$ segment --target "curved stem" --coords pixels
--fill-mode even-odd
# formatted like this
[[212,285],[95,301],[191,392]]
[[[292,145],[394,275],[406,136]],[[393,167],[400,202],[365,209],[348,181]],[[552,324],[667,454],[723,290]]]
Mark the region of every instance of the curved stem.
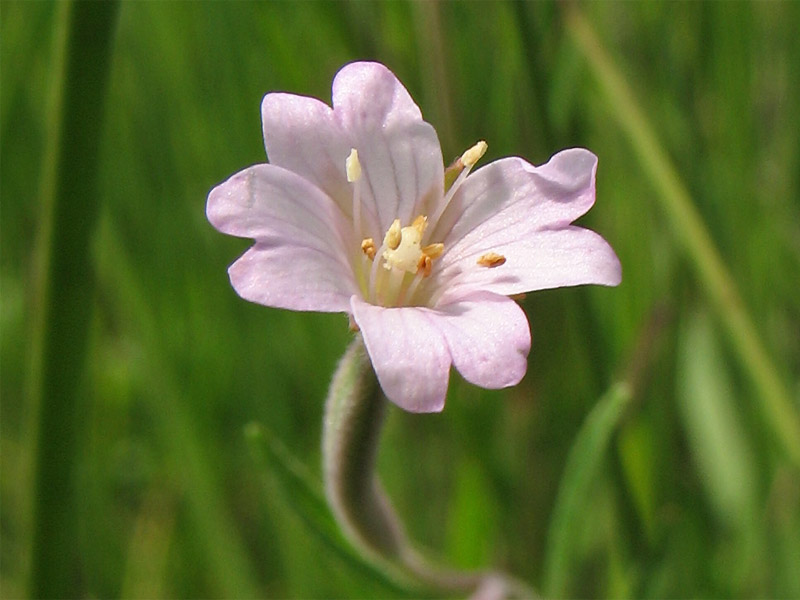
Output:
[[441,594],[469,595],[476,598],[532,597],[537,596],[527,585],[501,573],[491,572],[472,572],[441,568],[430,563],[412,547],[399,520],[375,475],[377,452],[387,401],[381,389],[359,334],[341,360],[333,379],[326,404],[323,433],[323,466],[327,499],[337,521],[354,544],[374,560],[399,568],[408,575]]
[[323,434],[323,467],[327,497],[335,516],[348,534],[373,553],[386,558],[397,558],[406,544],[403,531],[374,475],[380,430],[383,422],[386,401],[371,367],[360,335],[345,353],[333,378],[326,405]]

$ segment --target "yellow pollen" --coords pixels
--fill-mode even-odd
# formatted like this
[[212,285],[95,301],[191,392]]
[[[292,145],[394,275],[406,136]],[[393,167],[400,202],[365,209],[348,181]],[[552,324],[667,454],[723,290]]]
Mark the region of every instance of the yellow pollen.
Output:
[[417,269],[417,273],[421,272],[423,278],[427,277],[430,275],[432,268],[432,258],[428,255],[423,252],[418,262]]
[[[388,248],[383,254],[385,261],[384,267],[388,270],[394,267],[407,272],[416,273],[422,252],[420,245],[423,227],[413,225],[402,228],[399,233],[399,237],[394,234],[395,224],[400,225],[397,219],[387,233],[385,242]],[[396,240],[396,244],[390,243]]]
[[352,183],[359,180],[361,176],[361,167],[357,150],[353,148],[346,160],[346,171],[347,181]]
[[444,248],[444,243],[435,243],[422,248],[422,252],[433,260],[437,258],[442,255]]
[[416,217],[411,226],[419,231],[421,237],[424,233],[427,226],[427,216],[420,215]]
[[502,265],[506,262],[506,258],[502,255],[498,254],[494,252],[490,252],[483,255],[478,259],[477,264],[488,268],[492,268],[497,267]]
[[[418,215],[411,224],[405,227],[400,227],[400,221],[396,219],[391,225],[384,238],[382,257],[382,266],[388,271],[403,272],[420,275],[423,279],[431,274],[433,260],[442,255],[445,246],[441,243],[435,243],[422,247],[421,242],[428,223],[427,217],[423,215]],[[410,289],[415,290],[417,284],[412,284]],[[362,250],[367,242],[362,243]]]
[[396,250],[400,244],[402,237],[402,232],[399,219],[395,219],[391,225],[384,238],[384,244],[391,250]]
[[481,140],[462,154],[459,160],[465,167],[470,168],[476,164],[485,153],[489,145],[485,141]]
[[365,238],[361,244],[361,250],[370,260],[374,259],[376,253],[376,249],[375,244],[373,238]]

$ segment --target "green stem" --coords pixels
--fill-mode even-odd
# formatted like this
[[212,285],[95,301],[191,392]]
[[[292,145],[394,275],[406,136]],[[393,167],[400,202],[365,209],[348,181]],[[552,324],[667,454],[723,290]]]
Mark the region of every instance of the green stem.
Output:
[[43,299],[36,330],[36,355],[32,369],[32,393],[38,416],[33,542],[30,596],[41,598],[82,596],[79,584],[75,514],[74,470],[79,441],[78,393],[86,350],[92,303],[93,279],[89,243],[100,204],[97,193],[97,167],[113,29],[118,6],[117,2],[65,2],[59,6],[60,46],[55,62],[60,71],[60,80],[56,83],[59,93],[55,104],[56,130],[50,140],[56,146],[47,151],[50,164],[45,165],[42,255],[45,261],[41,290]]
[[326,492],[335,516],[348,534],[369,551],[383,558],[397,559],[406,545],[405,536],[386,498],[374,476],[380,430],[382,426],[386,403],[359,336],[350,346],[342,359],[332,382],[326,405],[323,436],[323,452]]
[[627,136],[635,151],[635,155],[659,192],[657,196],[674,234],[689,257],[689,261],[723,324],[743,369],[747,373],[758,393],[759,407],[767,423],[771,426],[789,458],[795,466],[800,467],[800,417],[763,345],[752,320],[747,312],[732,278],[720,256],[685,186],[658,141],[652,128],[625,81],[580,10],[573,6],[567,10],[567,26],[570,34],[585,57],[609,103],[615,109],[610,113]]
[[387,403],[371,365],[360,334],[345,353],[333,378],[326,406],[323,435],[323,467],[328,501],[339,524],[354,544],[375,562],[385,565],[388,569],[399,568],[403,573],[435,591],[437,595],[466,594],[485,595],[489,597],[535,597],[535,593],[526,585],[502,573],[484,572],[466,572],[442,568],[431,564],[411,546],[397,517],[375,476],[375,466],[381,428]]

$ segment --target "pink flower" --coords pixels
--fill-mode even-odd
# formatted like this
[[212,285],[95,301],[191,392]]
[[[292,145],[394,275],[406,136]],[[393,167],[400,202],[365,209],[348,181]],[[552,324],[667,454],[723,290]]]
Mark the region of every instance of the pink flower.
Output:
[[317,99],[282,93],[267,93],[262,104],[263,131],[269,163],[252,166],[236,174],[209,192],[207,218],[222,233],[255,239],[255,244],[229,268],[230,282],[242,298],[268,306],[290,309],[348,313],[360,330],[377,377],[388,398],[408,411],[431,412],[443,410],[451,363],[470,383],[493,389],[516,385],[525,374],[531,335],[525,314],[510,295],[541,289],[582,284],[617,285],[621,278],[621,266],[611,247],[596,233],[570,224],[594,204],[597,157],[582,148],[562,151],[538,168],[518,157],[501,159],[468,174],[487,147],[482,141],[466,152],[446,174],[437,135],[401,83],[383,64],[359,62],[344,66],[333,80],[333,109]]

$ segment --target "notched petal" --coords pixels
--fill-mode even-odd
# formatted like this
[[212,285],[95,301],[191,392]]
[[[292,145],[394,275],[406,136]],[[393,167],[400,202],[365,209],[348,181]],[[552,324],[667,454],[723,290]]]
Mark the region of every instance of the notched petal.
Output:
[[276,243],[261,242],[253,246],[229,268],[230,281],[237,293],[244,299],[267,306],[302,311],[349,312],[350,297],[356,289],[353,277],[335,256],[327,255],[313,248]]
[[402,408],[411,412],[438,412],[443,409],[446,395],[451,361],[449,351],[441,332],[433,324],[429,309],[411,307],[401,308],[385,308],[369,304],[354,296],[351,300],[353,316],[362,334],[368,353],[382,389],[389,399]]
[[445,337],[455,367],[467,381],[485,388],[496,389],[517,385],[527,370],[527,358],[531,344],[530,331],[526,316],[520,307],[510,298],[485,292],[480,292],[463,298],[457,302],[437,308],[433,313],[436,326]]

